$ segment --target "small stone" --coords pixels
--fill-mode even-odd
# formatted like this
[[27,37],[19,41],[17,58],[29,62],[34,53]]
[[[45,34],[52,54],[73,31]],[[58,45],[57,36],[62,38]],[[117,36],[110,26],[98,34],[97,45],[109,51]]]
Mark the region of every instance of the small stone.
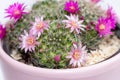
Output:
[[15,50],[13,50],[11,56],[13,58],[16,60],[18,60],[22,59],[21,54],[17,53],[17,51]]

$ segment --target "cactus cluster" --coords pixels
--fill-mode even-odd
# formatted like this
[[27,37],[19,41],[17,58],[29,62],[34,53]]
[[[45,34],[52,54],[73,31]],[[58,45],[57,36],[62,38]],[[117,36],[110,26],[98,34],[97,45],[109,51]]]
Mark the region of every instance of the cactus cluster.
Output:
[[35,4],[35,6],[34,4],[31,12],[31,16],[35,17],[36,15],[41,16],[41,15],[45,16],[46,19],[55,20],[61,20],[65,18],[64,14],[67,12],[64,11],[64,7],[65,1],[61,0],[59,2],[55,0],[49,0],[51,1],[47,0],[43,0],[45,1],[40,1]]
[[81,9],[79,13],[79,14],[81,17],[80,18],[84,19],[84,24],[88,25],[87,26],[87,31],[83,32],[83,34],[81,34],[81,37],[83,44],[88,45],[86,46],[90,49],[95,49],[100,42],[100,39],[98,34],[95,29],[95,24],[96,24],[98,19],[100,18],[98,17],[104,16],[104,12],[105,13],[101,8],[100,10],[100,6],[97,6],[92,3],[87,2],[84,0],[79,0],[80,8]]
[[[34,63],[34,60],[33,61],[34,65],[43,65],[48,68],[66,68],[67,64],[66,66],[67,62],[65,58],[66,58],[66,53],[68,53],[69,52],[71,48],[73,43],[79,40],[79,39],[75,37],[76,35],[72,33],[70,33],[68,29],[65,28],[65,25],[58,23],[60,22],[53,21],[50,25],[50,26],[49,30],[44,32],[40,37],[38,40],[39,40],[40,44],[36,49],[36,50],[35,54],[32,55],[35,57],[36,56],[38,59],[39,60],[38,63]],[[60,56],[61,59],[59,63],[57,63],[54,59],[55,55],[56,57],[57,55],[61,55]],[[35,59],[33,58],[31,58],[33,59]]]
[[104,16],[106,15],[104,13],[106,12],[100,8],[102,7],[92,4],[94,3],[87,2],[84,0],[79,0],[80,8],[81,9],[79,13],[79,15],[83,16],[85,20],[85,23],[89,25],[91,24],[92,21],[93,23],[91,26],[95,27],[94,26],[94,22],[95,24],[96,23],[99,17]]
[[[103,11],[98,9],[98,7],[89,2],[87,2],[84,0],[80,0],[78,1],[80,9],[80,10],[78,13],[79,19],[82,20],[80,19],[84,20],[83,24],[87,26],[85,27],[89,27],[89,29],[84,29],[87,31],[83,31],[82,34],[77,34],[74,32],[71,33],[69,29],[64,27],[67,26],[61,22],[66,19],[65,14],[68,15],[70,14],[64,10],[65,1],[61,0],[59,2],[55,0],[46,0],[44,1],[40,1],[33,5],[33,7],[29,14],[22,16],[22,18],[17,21],[18,22],[14,24],[14,28],[11,28],[7,29],[7,34],[8,36],[6,38],[9,42],[10,49],[14,49],[21,53],[23,58],[26,58],[26,54],[28,56],[26,60],[26,63],[29,62],[33,64],[35,66],[50,68],[65,68],[72,67],[68,65],[69,63],[69,59],[66,59],[67,53],[69,53],[74,43],[81,43],[81,42],[87,47],[88,51],[92,49],[95,49],[96,47],[99,43],[100,39],[98,34],[96,30],[95,29],[95,25],[100,16],[105,16],[100,13],[103,13]],[[44,16],[45,20],[49,20],[50,24],[48,25],[50,26],[49,29],[44,31],[42,35],[38,38],[38,42],[40,43],[35,49],[35,50],[36,51],[24,53],[26,52],[20,50],[19,48],[20,42],[19,38],[22,33],[23,35],[23,33],[25,29],[28,33],[32,25],[31,22],[33,22],[37,16],[38,17],[40,16]],[[77,49],[75,45],[75,50]],[[56,55],[58,59],[56,60]],[[75,55],[76,57],[79,55]],[[78,45],[77,47],[79,47]]]

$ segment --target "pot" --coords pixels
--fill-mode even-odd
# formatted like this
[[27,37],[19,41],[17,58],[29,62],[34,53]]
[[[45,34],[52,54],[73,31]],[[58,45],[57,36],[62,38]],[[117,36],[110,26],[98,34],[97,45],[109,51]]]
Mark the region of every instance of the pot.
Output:
[[111,58],[107,60],[97,64],[86,67],[70,69],[52,69],[40,68],[28,65],[17,61],[12,58],[3,50],[2,46],[2,42],[0,42],[0,58],[2,70],[5,78],[5,80],[119,80],[120,78],[120,54],[118,54]]
[[120,54],[118,54],[115,56],[105,61],[91,66],[79,68],[69,69],[48,69],[35,67],[28,65],[25,64],[17,61],[13,59],[4,51],[2,47],[2,43],[0,43],[0,57],[2,69],[4,74],[5,80],[119,80],[120,78],[120,67],[119,69],[120,63]]

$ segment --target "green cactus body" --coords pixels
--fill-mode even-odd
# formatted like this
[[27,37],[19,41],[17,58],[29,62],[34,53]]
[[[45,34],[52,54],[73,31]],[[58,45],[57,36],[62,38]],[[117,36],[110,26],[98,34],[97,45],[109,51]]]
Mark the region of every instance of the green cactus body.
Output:
[[[33,7],[31,12],[27,15],[25,15],[15,24],[15,28],[13,29],[9,29],[8,31],[7,38],[11,44],[10,45],[11,48],[14,49],[19,50],[17,51],[23,55],[23,56],[28,53],[25,53],[19,49],[19,37],[23,32],[25,30],[29,30],[32,25],[31,26],[30,22],[34,21],[35,17],[44,16],[45,16],[45,20],[50,20],[50,26],[49,30],[44,31],[44,32],[40,37],[38,40],[40,42],[39,46],[37,46],[35,51],[33,53],[29,53],[29,57],[27,60],[27,62],[29,58],[29,62],[36,66],[50,68],[68,68],[68,61],[70,61],[65,58],[66,57],[66,53],[70,52],[73,42],[78,42],[81,40],[87,47],[87,48],[91,49],[93,48],[98,45],[99,40],[97,32],[94,29],[95,25],[90,25],[92,28],[91,30],[83,32],[82,34],[78,34],[78,35],[73,32],[72,34],[69,29],[66,29],[64,24],[62,22],[65,18],[65,14],[69,14],[65,11],[64,10],[64,3],[66,3],[62,0],[59,2],[58,2],[55,0],[47,0],[45,1],[37,2]],[[84,1],[86,0],[81,0],[79,3],[81,9],[79,14],[77,15],[82,16],[84,16],[86,20],[84,22],[85,25],[89,25],[89,24],[91,21],[95,22],[101,15],[101,11],[100,13],[99,9],[95,9],[95,7],[91,6],[91,4],[87,2]],[[61,57],[60,62],[58,63],[55,62],[54,58],[56,55],[60,55]],[[96,46],[92,45],[95,44],[96,42]]]
[[[44,32],[40,37],[39,40],[40,44],[36,49],[35,55],[34,53],[33,56],[38,56],[40,65],[43,65],[49,68],[65,68],[67,63],[65,58],[66,54],[67,53],[69,52],[72,46],[73,42],[77,41],[76,40],[76,39],[73,33],[69,33],[71,32],[63,26],[65,25],[59,25],[58,22],[52,22],[50,25],[50,26],[49,30]],[[61,55],[61,61],[58,63],[57,64],[54,60],[54,57],[57,55]],[[39,65],[35,63],[33,63],[36,65]]]

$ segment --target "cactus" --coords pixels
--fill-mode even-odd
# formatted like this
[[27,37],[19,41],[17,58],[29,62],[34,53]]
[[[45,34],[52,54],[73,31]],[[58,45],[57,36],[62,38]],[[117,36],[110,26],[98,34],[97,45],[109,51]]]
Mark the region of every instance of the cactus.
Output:
[[[36,49],[36,51],[34,55],[33,53],[34,58],[36,55],[39,61],[38,63],[34,63],[34,62],[33,60],[34,65],[43,65],[49,68],[66,68],[67,64],[66,66],[67,62],[65,58],[67,52],[68,53],[70,50],[72,46],[73,42],[77,41],[76,40],[75,34],[71,33],[70,33],[68,29],[65,29],[64,25],[59,25],[58,22],[52,22],[50,26],[50,29],[42,34],[39,39],[40,44]],[[59,63],[56,63],[54,59],[54,58],[56,55],[60,55],[61,57],[61,59]]]
[[106,12],[100,8],[102,7],[96,5],[89,2],[87,2],[84,0],[79,0],[80,8],[81,9],[79,13],[80,16],[83,16],[86,24],[90,24],[92,22],[96,23],[99,17],[104,16],[106,15],[104,13]]
[[88,30],[84,32],[80,35],[81,37],[81,41],[84,42],[82,43],[86,45],[88,49],[95,49],[100,42],[100,39],[98,34],[95,29],[95,24],[96,24],[98,19],[100,18],[98,17],[105,16],[104,14],[105,12],[99,7],[101,6],[98,6],[89,2],[87,2],[84,0],[79,0],[80,8],[81,9],[79,13],[81,19],[81,15],[84,19],[84,24],[86,24],[89,29],[90,30]]
[[[50,0],[44,0],[46,1],[39,2],[34,5],[32,11],[31,15],[34,16],[32,15],[36,16],[36,15],[41,16],[42,14],[42,16],[46,16],[46,19],[56,20],[60,20],[64,19],[65,16],[63,15],[67,13],[64,11],[64,5],[65,1],[61,0],[58,2],[56,0],[52,0],[48,1]],[[33,14],[37,14],[35,15]]]
[[[66,14],[70,15],[65,11],[64,10],[64,6],[65,2],[62,0],[59,2],[58,2],[55,0],[44,0],[46,1],[41,1],[36,3],[33,7],[31,12],[27,15],[25,15],[15,24],[14,28],[9,29],[8,28],[7,33],[8,31],[6,39],[9,40],[10,44],[9,45],[11,49],[15,49],[16,50],[20,53],[22,54],[23,58],[27,58],[24,56],[29,55],[29,56],[26,60],[26,61],[31,63],[36,66],[50,68],[68,68],[68,59],[65,58],[67,53],[70,51],[72,46],[74,42],[80,42],[80,39],[83,43],[83,44],[87,46],[87,48],[92,49],[96,47],[99,43],[100,39],[97,33],[94,29],[95,25],[93,23],[91,26],[90,22],[96,22],[97,20],[101,15],[101,10],[97,9],[96,7],[89,3],[84,0],[79,1],[80,8],[79,17],[80,19],[82,15],[85,18],[84,23],[86,25],[90,25],[91,27],[91,29],[80,34],[70,33],[71,32],[67,29],[66,29],[64,24],[62,24],[62,20],[65,19],[65,14]],[[41,15],[45,16],[45,20],[50,20],[51,23],[50,26],[49,30],[45,31],[40,37],[39,40],[40,44],[33,53],[28,52],[28,54],[25,53],[19,49],[19,37],[23,32],[25,30],[29,30],[31,26],[30,22],[34,21],[35,17],[43,16]],[[54,58],[56,55],[60,55],[60,61],[58,62],[55,61]]]

